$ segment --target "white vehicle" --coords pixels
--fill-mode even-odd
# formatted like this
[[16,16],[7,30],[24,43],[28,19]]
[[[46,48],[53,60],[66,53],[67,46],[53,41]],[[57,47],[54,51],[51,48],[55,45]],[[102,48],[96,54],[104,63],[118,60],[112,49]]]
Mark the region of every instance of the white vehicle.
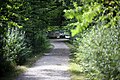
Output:
[[65,38],[70,39],[70,35],[65,35]]

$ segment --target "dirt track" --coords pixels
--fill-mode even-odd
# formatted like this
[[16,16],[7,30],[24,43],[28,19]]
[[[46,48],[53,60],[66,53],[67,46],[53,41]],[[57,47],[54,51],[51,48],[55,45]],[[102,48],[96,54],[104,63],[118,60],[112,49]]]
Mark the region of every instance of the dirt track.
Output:
[[52,49],[50,53],[45,53],[45,56],[44,56],[37,61],[33,66],[34,67],[32,67],[27,70],[28,71],[24,73],[19,76],[16,80],[70,80],[70,75],[68,71],[68,67],[69,55],[70,51],[69,53],[69,49],[64,42],[66,40],[62,39],[53,39],[52,38],[51,43],[54,47],[53,50]]

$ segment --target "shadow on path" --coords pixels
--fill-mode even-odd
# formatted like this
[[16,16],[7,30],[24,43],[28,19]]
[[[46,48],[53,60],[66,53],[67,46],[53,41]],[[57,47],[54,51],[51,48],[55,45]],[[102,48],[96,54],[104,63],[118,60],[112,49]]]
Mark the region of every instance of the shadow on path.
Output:
[[68,67],[69,55],[70,51],[69,53],[69,49],[64,42],[65,41],[67,40],[61,39],[52,39],[50,40],[52,45],[54,46],[53,51],[52,49],[50,53],[45,53],[45,56],[44,56],[37,61],[36,62],[33,66],[34,67],[29,68],[28,71],[20,75],[16,80],[70,80],[70,75],[68,71]]

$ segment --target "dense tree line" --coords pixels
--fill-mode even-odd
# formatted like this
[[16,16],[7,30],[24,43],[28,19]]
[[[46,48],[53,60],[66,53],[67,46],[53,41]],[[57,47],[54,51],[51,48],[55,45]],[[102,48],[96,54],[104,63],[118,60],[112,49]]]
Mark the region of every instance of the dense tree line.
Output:
[[[119,50],[120,43],[119,39],[120,35],[120,1],[118,0],[0,0],[0,73],[4,73],[12,69],[17,65],[22,65],[27,59],[28,58],[34,54],[36,54],[46,49],[49,45],[48,39],[46,37],[46,32],[55,28],[60,29],[62,28],[70,30],[72,33],[73,43],[76,48],[76,52],[73,54],[74,58],[74,62],[80,66],[80,73],[84,73],[85,74],[87,79],[90,80],[119,80],[120,78],[120,53],[119,55],[120,49]],[[65,15],[66,19],[62,16]]]
[[72,55],[74,55],[74,63],[77,63],[79,66],[79,73],[81,73],[85,74],[86,79],[89,80],[119,80],[120,78],[120,53],[119,55],[120,49],[119,50],[120,42],[120,1],[118,0],[70,0],[69,3],[68,9],[65,10],[65,15],[68,20],[68,24],[67,27],[70,28],[71,32],[72,32],[72,36],[76,38],[76,40],[72,42],[74,43],[76,47],[76,52]]
[[4,74],[6,72],[12,69],[17,65],[20,65],[26,62],[27,58],[28,58],[33,55],[41,52],[47,48],[48,48],[49,44],[48,40],[46,37],[46,31],[48,30],[48,26],[57,26],[61,24],[62,24],[62,11],[64,8],[63,6],[62,8],[62,3],[61,1],[51,0],[0,0],[0,72]]

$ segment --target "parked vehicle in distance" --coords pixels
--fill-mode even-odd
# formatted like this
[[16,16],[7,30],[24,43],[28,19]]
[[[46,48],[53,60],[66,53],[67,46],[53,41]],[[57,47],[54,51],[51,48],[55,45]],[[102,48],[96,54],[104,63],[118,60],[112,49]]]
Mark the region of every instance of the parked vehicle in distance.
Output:
[[51,31],[49,32],[48,32],[47,36],[50,38],[60,38],[60,34],[59,31]]
[[57,30],[55,31],[51,31],[47,33],[48,38],[65,38],[69,39],[70,37],[70,36],[69,32],[68,32],[64,30]]
[[60,35],[60,38],[65,38],[65,32],[62,30],[59,31]]
[[66,40],[67,39],[70,39],[70,35],[65,35]]

